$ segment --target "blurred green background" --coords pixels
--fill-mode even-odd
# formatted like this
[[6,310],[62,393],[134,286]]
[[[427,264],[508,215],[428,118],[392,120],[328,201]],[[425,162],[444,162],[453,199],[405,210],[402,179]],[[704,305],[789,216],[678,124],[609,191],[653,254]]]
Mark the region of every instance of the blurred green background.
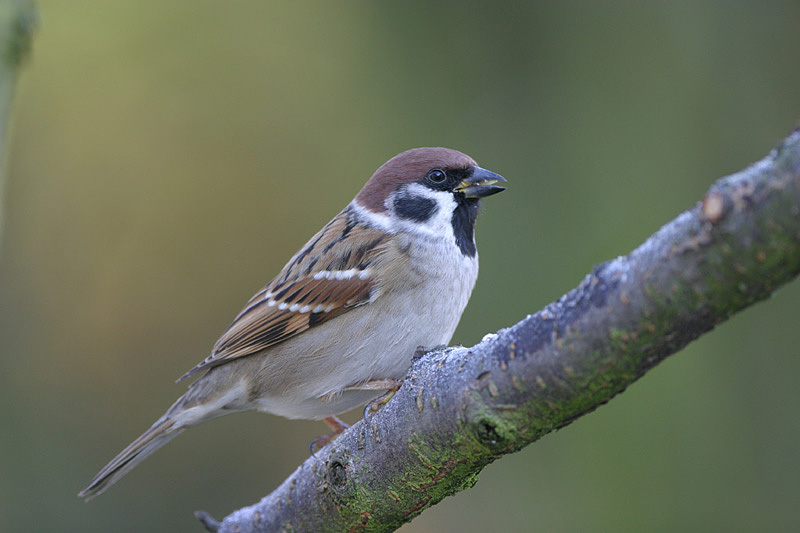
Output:
[[[594,264],[628,252],[659,227],[698,200],[713,180],[762,158],[800,120],[800,5],[797,1],[601,3],[377,2],[61,1],[39,1],[40,27],[18,88],[10,142],[0,272],[0,528],[4,531],[201,531],[191,512],[203,508],[219,518],[273,490],[307,455],[307,444],[326,426],[253,413],[225,417],[186,432],[88,505],[75,495],[101,466],[155,420],[186,387],[172,381],[200,361],[247,299],[280,269],[291,254],[350,200],[376,166],[411,146],[440,145],[460,149],[509,179],[509,191],[487,201],[477,230],[482,275],[453,342],[468,344],[537,310],[576,285]],[[605,407],[484,471],[477,486],[423,513],[403,533],[450,531],[788,531],[800,524],[800,286],[796,281],[668,360]]]

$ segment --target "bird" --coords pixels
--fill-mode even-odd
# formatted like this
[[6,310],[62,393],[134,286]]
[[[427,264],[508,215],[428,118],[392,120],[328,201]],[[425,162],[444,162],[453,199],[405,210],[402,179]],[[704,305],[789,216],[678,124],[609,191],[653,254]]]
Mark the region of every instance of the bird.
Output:
[[320,445],[330,441],[348,426],[335,416],[366,403],[376,410],[399,388],[418,348],[448,344],[472,293],[478,274],[478,255],[473,233],[481,199],[505,190],[503,176],[480,167],[470,156],[456,150],[436,146],[406,150],[380,166],[348,205],[305,244],[267,285],[252,297],[215,344],[210,355],[177,380],[199,376],[161,418],[106,465],[78,495],[88,500],[97,496],[159,448],[190,427],[222,415],[254,409],[293,419],[323,419],[333,431],[321,439]]

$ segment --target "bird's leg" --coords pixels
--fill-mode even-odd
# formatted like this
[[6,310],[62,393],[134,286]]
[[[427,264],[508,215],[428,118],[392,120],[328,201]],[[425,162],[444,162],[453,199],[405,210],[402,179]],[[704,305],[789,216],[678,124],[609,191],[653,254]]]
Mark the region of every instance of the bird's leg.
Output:
[[331,429],[334,436],[339,434],[350,426],[344,422],[336,416],[331,416],[323,419],[323,420]]
[[[386,392],[366,405],[364,413],[364,417],[368,422],[368,417],[391,399],[394,394],[403,385],[403,380],[397,379],[377,379],[345,387],[342,391],[374,390]],[[333,440],[349,426],[345,423],[335,416],[332,416],[322,419],[332,430],[332,432],[318,437],[311,441],[309,445],[309,449],[312,455]]]
[[333,440],[346,429],[350,427],[336,416],[331,416],[323,419],[324,422],[331,428],[331,432],[313,439],[309,444],[309,449],[311,454],[314,455],[314,452],[320,449]]
[[369,416],[375,412],[392,398],[395,393],[403,384],[403,380],[399,379],[378,379],[349,386],[343,390],[375,390],[386,391],[385,393],[367,404],[364,411],[364,419],[369,421]]

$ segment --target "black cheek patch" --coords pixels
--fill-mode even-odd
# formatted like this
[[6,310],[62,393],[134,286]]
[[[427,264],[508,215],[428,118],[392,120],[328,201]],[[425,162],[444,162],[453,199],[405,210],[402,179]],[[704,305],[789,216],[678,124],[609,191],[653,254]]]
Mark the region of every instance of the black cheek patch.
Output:
[[393,203],[395,214],[402,218],[411,220],[420,223],[425,222],[435,215],[438,210],[438,205],[434,200],[420,196],[407,195],[403,195],[394,199]]

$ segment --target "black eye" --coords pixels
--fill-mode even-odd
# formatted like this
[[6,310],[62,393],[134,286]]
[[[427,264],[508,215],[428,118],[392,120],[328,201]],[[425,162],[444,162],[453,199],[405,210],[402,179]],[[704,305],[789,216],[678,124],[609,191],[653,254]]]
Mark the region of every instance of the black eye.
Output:
[[427,173],[426,178],[432,182],[438,184],[443,183],[447,178],[446,174],[444,170],[438,168],[434,168]]

